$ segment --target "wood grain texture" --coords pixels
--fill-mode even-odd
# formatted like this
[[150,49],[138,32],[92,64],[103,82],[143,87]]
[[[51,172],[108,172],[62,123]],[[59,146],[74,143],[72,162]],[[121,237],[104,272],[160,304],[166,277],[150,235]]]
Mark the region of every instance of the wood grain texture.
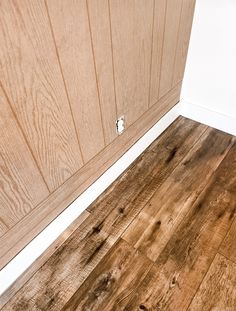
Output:
[[0,105],[1,109],[0,118],[0,186],[0,237],[4,234],[28,213],[39,203],[47,197],[49,193],[46,185],[29,150],[25,140],[11,110],[3,91],[0,86]]
[[102,310],[106,311],[111,310],[122,310],[128,299],[130,294],[135,291],[138,285],[146,275],[152,264],[148,259],[136,251],[121,239],[109,252],[101,262],[96,267],[93,272],[65,305],[61,311],[72,310],[78,311],[81,310]]
[[236,264],[228,260],[224,257],[218,254],[217,254],[215,259],[202,284],[198,292],[190,306],[188,311],[234,311],[236,304],[236,294],[235,290],[236,284]]
[[93,53],[92,49],[88,15],[86,0],[75,1],[71,0],[49,0],[47,3],[59,56],[71,106],[84,161],[86,163],[100,151],[104,148],[104,137],[96,78]]
[[166,16],[165,23],[165,30],[163,46],[162,57],[161,73],[159,93],[159,97],[161,97],[169,91],[172,87],[172,83],[175,63],[175,58],[179,32],[179,27],[183,0],[167,0]]
[[98,86],[100,98],[101,110],[105,136],[105,141],[107,145],[114,140],[117,136],[115,124],[117,119],[115,95],[112,52],[111,35],[110,27],[109,8],[108,0],[101,1],[87,0],[88,6],[89,16],[91,28],[91,33],[97,77]]
[[[1,250],[0,257],[0,267],[2,267],[12,258],[40,232],[44,228],[89,186],[116,161],[151,127],[179,100],[180,90],[181,84],[179,84],[169,93],[148,110],[138,122],[136,122],[126,131],[100,153],[85,165],[65,183],[34,209],[11,229],[2,237],[0,237],[0,246]],[[188,143],[191,144],[191,139]]]
[[[191,121],[179,119],[176,124],[176,128],[169,129],[163,135],[154,145],[147,150],[146,155],[139,158],[134,166],[133,166],[118,180],[93,204],[92,213],[64,244],[60,247],[38,272],[25,284],[3,309],[4,310],[11,306],[18,310],[37,310],[37,307],[41,306],[42,310],[60,310],[63,306],[74,294],[83,281],[106,254],[134,218],[145,205],[154,192],[156,188],[160,186],[180,160],[189,151],[190,145],[195,143],[206,129],[205,127]],[[179,150],[173,153],[174,144],[179,143]],[[160,155],[159,150],[163,150]],[[123,193],[122,198],[119,193]],[[169,167],[164,170],[165,166]]]
[[126,119],[126,126],[130,126],[135,121],[148,109],[149,86],[150,78],[151,48],[152,48],[152,25],[154,0],[125,0],[127,1],[112,0],[110,3],[111,24],[114,62],[115,80],[117,104],[118,116],[124,115]]
[[235,204],[236,194],[234,190],[234,186],[236,182],[236,163],[231,163],[236,154],[236,147],[234,145],[213,175],[203,192],[198,198],[194,205],[191,206],[189,212],[175,231],[168,243],[158,258],[155,264],[139,287],[131,297],[130,301],[126,306],[125,310],[137,310],[139,305],[143,305],[148,310],[177,310],[186,311],[211,264],[225,235],[229,229],[235,214]]
[[[225,156],[232,144],[232,137],[217,130],[209,129],[200,139],[195,145],[191,151],[183,160],[157,191],[149,202],[135,219],[123,236],[126,241],[142,252],[148,257],[154,261],[156,260],[172,235],[174,231],[186,215],[190,208],[209,181],[213,173],[217,168],[220,163]],[[204,170],[204,179],[201,177]]]
[[[228,233],[220,248],[219,252],[225,256],[227,258],[235,262],[236,264],[236,243],[235,239],[236,233],[236,221],[235,219]],[[235,200],[232,204],[236,210],[236,203]]]
[[66,240],[72,235],[74,231],[78,229],[79,227],[83,222],[90,214],[89,212],[85,210],[63,233],[58,237],[42,255],[38,258],[36,260],[17,280],[17,282],[13,283],[0,297],[0,310],[14,295],[37,271],[41,267]]
[[154,15],[153,32],[152,53],[151,70],[150,87],[149,106],[151,106],[157,102],[159,98],[160,77],[161,75],[161,65],[162,57],[163,43],[165,28],[165,20],[166,12],[167,0],[155,0],[154,5]]
[[82,163],[80,153],[76,136],[60,70],[47,16],[46,9],[43,1],[23,0],[19,2],[11,0],[3,0],[0,4],[0,43],[1,47],[0,52],[0,80],[9,98],[12,107],[34,156],[51,192],[58,187],[81,167]]
[[172,85],[174,85],[183,79],[184,72],[187,55],[188,48],[192,25],[194,11],[195,5],[196,0],[183,0],[183,2],[180,22],[179,31],[178,41],[176,50],[175,61],[173,76]]

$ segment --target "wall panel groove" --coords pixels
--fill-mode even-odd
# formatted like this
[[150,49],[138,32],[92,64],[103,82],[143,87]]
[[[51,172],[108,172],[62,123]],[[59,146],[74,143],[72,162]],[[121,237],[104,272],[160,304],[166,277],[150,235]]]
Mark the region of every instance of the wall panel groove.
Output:
[[[180,91],[184,70],[194,8],[195,0],[32,0],[1,0],[0,5],[0,97],[1,105],[0,126],[0,266],[4,265],[39,232],[45,227],[127,150],[142,135],[179,101]],[[121,116],[125,116],[125,131],[121,136],[116,133],[116,119]]]
[[67,99],[69,104],[71,115],[73,122],[74,129],[76,134],[76,137],[77,139],[80,152],[81,159],[83,165],[85,161],[84,162],[81,146],[79,141],[79,137],[78,132],[76,128],[75,121],[72,110],[71,103],[69,97],[67,88],[64,75],[63,72],[61,63],[59,55],[58,50],[56,43],[55,36],[53,30],[51,21],[49,13],[47,4],[47,0],[44,0],[45,5],[49,22],[50,26],[51,33],[52,35],[55,48],[58,61],[64,86],[66,93]]
[[102,149],[104,148],[104,138],[102,126],[100,109],[99,104],[98,91],[96,83],[96,75],[94,66],[92,49],[90,36],[86,0],[77,1],[67,0],[49,0],[47,3],[58,50],[71,104],[84,160],[86,163]]
[[45,7],[43,1],[32,1],[22,0],[21,2],[5,1],[0,2],[0,42],[1,46],[0,55],[1,69],[0,76],[1,82],[13,106],[13,109],[18,119],[30,145],[33,153],[48,185],[50,191],[60,186],[63,182],[82,166],[74,130],[71,126],[71,116],[62,80],[50,31]]

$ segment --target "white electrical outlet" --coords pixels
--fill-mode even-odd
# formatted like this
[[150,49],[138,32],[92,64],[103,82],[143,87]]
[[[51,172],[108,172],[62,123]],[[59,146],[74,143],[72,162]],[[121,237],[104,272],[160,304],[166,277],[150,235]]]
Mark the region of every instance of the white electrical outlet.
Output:
[[116,128],[117,132],[119,135],[123,133],[125,129],[125,118],[126,117],[122,116],[118,118],[116,122]]

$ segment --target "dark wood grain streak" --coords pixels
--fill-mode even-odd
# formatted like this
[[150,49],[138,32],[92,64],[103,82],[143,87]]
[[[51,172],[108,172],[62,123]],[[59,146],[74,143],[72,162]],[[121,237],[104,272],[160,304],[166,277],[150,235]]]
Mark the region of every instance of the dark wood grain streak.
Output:
[[[132,167],[119,178],[97,201],[90,210],[92,213],[84,222],[80,228],[55,253],[21,289],[10,301],[6,306],[5,311],[9,305],[14,306],[15,310],[21,310],[23,305],[25,310],[36,310],[41,303],[45,310],[51,310],[60,309],[71,297],[89,274],[114,244],[125,229],[144,206],[151,196],[188,152],[191,147],[205,131],[206,127],[195,122],[181,118],[179,118],[172,127],[167,130],[136,162]],[[123,194],[121,199],[120,193]]]
[[136,310],[141,305],[147,310],[178,310],[185,311],[188,307],[210,266],[224,237],[229,229],[235,216],[236,193],[234,185],[236,184],[236,162],[231,162],[236,156],[236,144],[230,150],[195,203],[190,208],[189,212],[175,231],[164,249],[159,256],[155,264],[126,306],[125,310]]
[[136,289],[147,273],[152,265],[151,261],[127,244],[124,240],[120,239],[103,259],[96,267],[93,272],[71,298],[62,309],[62,311],[97,310],[102,310],[106,311],[111,310],[123,310],[123,308],[126,304],[129,297]]
[[[131,224],[123,236],[125,240],[148,256],[152,260],[156,260],[172,235],[174,231],[188,212],[190,207],[194,203],[209,181],[212,175],[220,163],[224,158],[232,144],[233,139],[232,137],[214,129],[208,129],[203,135],[190,152],[166,180],[153,196],[149,202]],[[201,177],[204,171],[204,178]]]

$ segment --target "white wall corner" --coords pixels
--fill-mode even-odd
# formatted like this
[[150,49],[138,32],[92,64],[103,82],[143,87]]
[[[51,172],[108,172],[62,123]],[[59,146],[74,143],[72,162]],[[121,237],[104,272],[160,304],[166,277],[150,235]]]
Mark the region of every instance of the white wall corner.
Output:
[[191,103],[182,99],[180,102],[180,115],[196,121],[225,132],[236,136],[236,117],[235,117],[231,115],[223,114],[222,112],[216,111],[206,108],[207,105],[200,105],[195,103]]

